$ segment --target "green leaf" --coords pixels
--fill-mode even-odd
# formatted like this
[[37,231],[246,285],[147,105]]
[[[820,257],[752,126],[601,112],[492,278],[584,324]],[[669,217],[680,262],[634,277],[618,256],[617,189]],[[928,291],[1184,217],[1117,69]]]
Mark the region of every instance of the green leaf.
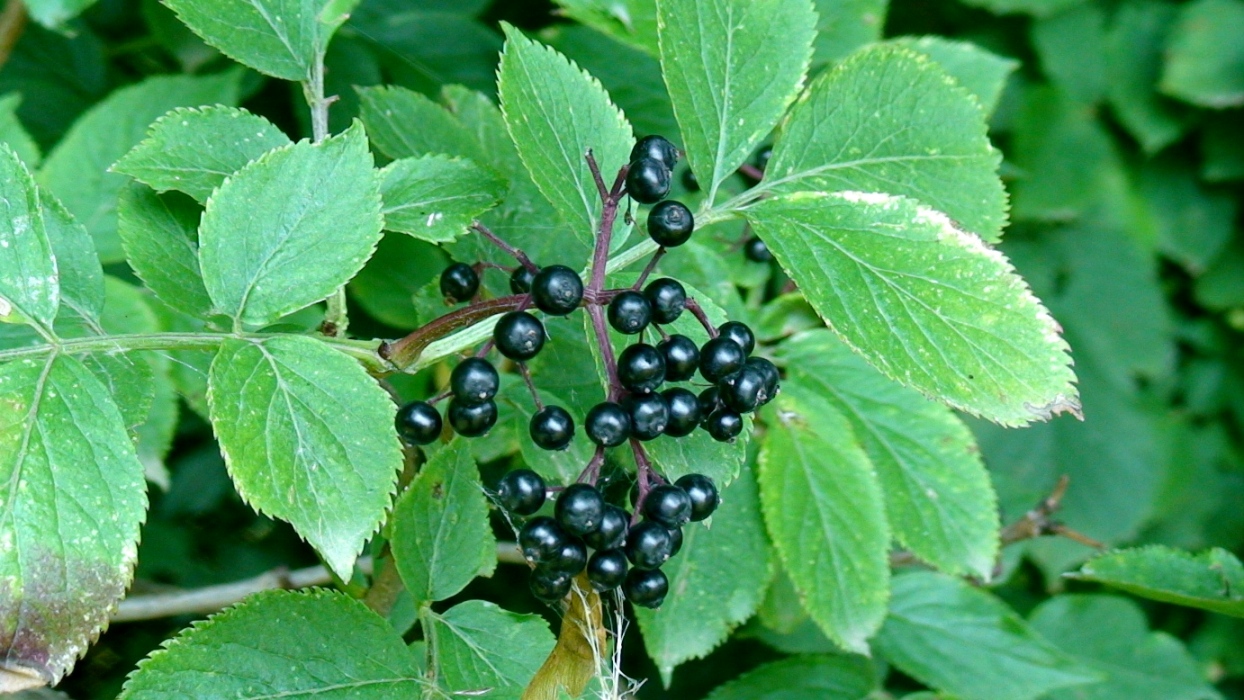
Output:
[[[474,89],[491,91],[495,89],[497,61],[502,42],[494,29],[458,11],[407,11],[397,12],[380,10],[375,21],[351,20],[350,26],[376,47],[375,53],[394,82],[427,93],[436,93],[443,85],[460,84]],[[365,10],[373,5],[369,2],[363,6]]]
[[110,166],[144,138],[148,124],[175,107],[220,103],[233,104],[239,99],[240,71],[230,71],[208,76],[156,76],[116,91],[87,111],[50,153],[38,175],[39,182],[61,200],[78,221],[91,233],[100,256],[106,264],[123,260],[123,252],[117,234],[116,204],[119,191],[130,180],[126,176],[108,171]]
[[390,625],[359,601],[340,593],[314,589],[306,592],[272,591],[258,593],[243,602],[189,628],[146,659],[127,679],[119,700],[154,700],[182,695],[192,688],[195,697],[204,700],[279,698],[291,700],[321,700],[327,698],[349,698],[353,700],[387,700],[418,695],[424,682],[416,659]]
[[963,700],[1024,700],[1040,697],[1053,690],[1101,680],[1100,675],[1044,639],[999,599],[960,580],[929,572],[918,572],[895,577],[889,616],[876,641],[880,652],[900,670],[928,685]]
[[692,523],[685,526],[683,550],[662,568],[669,579],[671,593],[659,611],[635,610],[646,648],[668,687],[675,667],[688,660],[702,658],[724,641],[734,627],[751,617],[759,605],[771,576],[769,545],[765,536],[755,479],[750,470],[745,470],[722,494],[722,505],[709,524]]
[[1141,166],[1139,179],[1141,200],[1153,218],[1157,231],[1157,248],[1168,257],[1179,262],[1194,276],[1199,276],[1218,256],[1232,238],[1232,228],[1238,212],[1238,200],[1227,193],[1208,189],[1199,183],[1197,174],[1191,166],[1173,159],[1153,159]]
[[839,336],[886,375],[955,407],[1006,425],[1021,425],[1065,412],[1078,413],[1079,407],[1070,360],[1057,325],[1003,255],[956,226],[943,214],[929,209],[908,198],[853,192],[834,193],[803,193],[764,200],[747,210],[749,220],[813,306]]
[[31,687],[58,682],[107,622],[109,608],[123,596],[134,566],[139,529],[147,508],[142,468],[113,399],[88,369],[72,357],[54,354],[42,361],[24,360],[0,364],[0,485],[0,630],[0,643],[8,650],[0,681],[8,683],[27,681]]
[[[578,240],[590,243],[595,237],[601,214],[602,202],[585,159],[586,151],[592,150],[606,185],[610,185],[619,169],[627,163],[634,139],[631,127],[598,82],[556,51],[528,39],[507,24],[505,30],[507,39],[498,74],[498,87],[503,115],[518,152],[532,179]],[[625,237],[616,231],[619,240]]]
[[[499,425],[509,419],[514,428],[513,432],[524,462],[552,483],[569,484],[575,481],[593,455],[595,446],[580,434],[565,450],[551,451],[540,448],[532,441],[528,427],[532,417],[537,410],[526,385],[521,381],[505,381],[496,399],[500,410]],[[561,406],[570,413],[577,431],[582,431],[584,414],[549,390],[541,381],[537,387],[541,399],[545,406]]]
[[1145,598],[1208,610],[1237,617],[1244,617],[1244,567],[1235,556],[1223,549],[1216,548],[1197,554],[1155,545],[1139,548],[1121,550],[1102,555],[1089,561],[1077,573],[1067,575],[1075,579],[1099,582]]
[[211,365],[208,398],[212,423],[231,475],[242,497],[260,512],[289,522],[319,553],[337,576],[349,580],[355,556],[379,525],[391,503],[403,457],[392,427],[393,406],[389,397],[357,362],[309,337],[284,336],[260,342],[233,340],[224,342]]
[[488,509],[475,464],[466,441],[457,440],[432,455],[395,506],[392,518],[391,544],[399,573],[419,606],[448,598],[460,591],[477,576],[491,574],[496,565],[495,540],[488,522]]
[[401,232],[429,242],[440,243],[452,241],[467,232],[472,221],[499,202],[506,189],[506,183],[496,175],[468,160],[455,159],[444,156],[426,156],[419,158],[406,158],[395,161],[381,171],[381,193],[383,202],[384,228]]
[[112,171],[130,176],[149,185],[158,192],[173,190],[184,192],[202,203],[231,175],[269,150],[290,144],[288,137],[264,118],[240,109],[221,106],[199,108],[178,108],[162,116],[150,126],[147,137],[112,166]]
[[200,257],[205,285],[216,307],[243,324],[264,325],[324,298],[353,277],[371,255],[381,236],[381,203],[378,182],[361,124],[356,124],[349,131],[315,145],[305,141],[268,152],[229,178],[209,199],[200,227]]
[[1053,692],[1045,696],[1049,700],[1221,700],[1222,696],[1205,681],[1196,661],[1176,638],[1161,632],[1150,632],[1144,613],[1134,602],[1115,597],[1102,595],[1061,595],[1041,603],[1029,618],[1033,628],[1068,653],[1084,661],[1105,678],[1102,682]]
[[659,55],[657,0],[555,0],[566,16],[623,42],[654,57]]
[[197,234],[201,210],[188,199],[158,194],[144,185],[132,183],[121,191],[118,204],[118,231],[129,263],[138,277],[164,302],[183,313],[202,318],[214,314],[212,302],[205,286],[200,268]]
[[748,194],[753,197],[761,192],[832,191],[872,191],[909,196],[950,216],[967,230],[989,241],[997,241],[1006,222],[1006,194],[996,173],[1001,157],[988,140],[980,103],[928,57],[900,47],[883,45],[864,49],[815,80],[794,105],[785,123],[766,172],[766,180]]
[[1005,14],[1024,13],[1039,17],[1045,17],[1076,6],[1082,3],[1086,0],[966,0],[965,4],[987,9],[997,14]]
[[555,641],[546,621],[538,615],[512,613],[486,601],[469,599],[432,618],[439,674],[438,683],[452,694],[490,689],[485,696],[499,700],[518,700],[527,685],[553,649]]
[[880,39],[887,14],[888,0],[814,0],[817,17],[817,31],[814,40],[813,64],[818,65],[842,60],[855,51]]
[[991,578],[998,551],[999,526],[996,497],[971,432],[950,410],[886,379],[826,331],[814,331],[797,336],[781,346],[787,369],[786,386],[797,385],[828,400],[845,415],[876,469],[881,482],[887,515],[896,540],[918,557],[951,574],[972,574],[986,580]]
[[1103,8],[1095,4],[1086,4],[1037,20],[1032,27],[1032,40],[1045,74],[1072,99],[1078,103],[1093,104],[1105,97],[1108,82],[1105,33],[1106,14]]
[[75,17],[94,4],[97,0],[25,0],[24,4],[26,5],[31,17],[40,24],[50,29],[60,28],[65,22]]
[[802,85],[811,57],[817,17],[809,0],[660,0],[657,7],[663,73],[682,134],[687,158],[707,196],[708,207],[714,203],[719,187],[772,131]]
[[1154,153],[1177,140],[1188,127],[1188,112],[1177,103],[1158,94],[1157,85],[1162,69],[1167,36],[1178,12],[1177,6],[1158,0],[1140,0],[1120,5],[1105,36],[1107,80],[1107,95],[1111,109],[1122,125],[1136,138],[1147,153]]
[[0,257],[0,322],[34,323],[49,330],[57,312],[60,294],[58,272],[39,201],[39,192],[30,174],[18,156],[6,145],[0,145],[0,247],[3,253]]
[[[97,353],[85,356],[82,361],[107,388],[117,404],[127,428],[132,430],[147,420],[154,396],[157,366],[165,369],[165,360],[154,353],[139,352]],[[85,333],[73,333],[70,335],[120,335],[157,332],[159,328],[156,318],[138,288],[110,276],[104,279],[106,300],[99,324],[89,324]]]
[[1197,280],[1194,287],[1197,301],[1208,308],[1221,310],[1244,305],[1244,246],[1234,241],[1214,262],[1208,270]]
[[1209,182],[1219,182],[1244,179],[1244,136],[1239,133],[1238,127],[1241,111],[1237,111],[1215,113],[1206,115],[1206,121],[1201,140],[1201,149],[1203,157],[1202,175]]
[[708,696],[707,700],[801,700],[815,698],[819,700],[863,700],[878,687],[877,672],[866,658],[859,656],[840,656],[816,655],[795,657],[763,665],[717,688]]
[[56,259],[56,267],[59,280],[61,306],[88,320],[97,320],[104,306],[104,275],[90,235],[74,218],[54,196],[45,191],[40,191],[39,196],[47,238]]
[[1166,61],[1159,87],[1164,93],[1199,106],[1215,109],[1244,105],[1244,44],[1237,39],[1244,34],[1244,3],[1239,0],[1198,0],[1183,6],[1169,37],[1166,50]]
[[389,233],[383,238],[371,260],[348,284],[352,297],[369,314],[384,323],[399,329],[412,329],[431,319],[421,316],[415,306],[415,296],[438,276],[448,263],[448,258],[438,247],[403,234]]
[[23,126],[19,120],[16,112],[22,100],[22,95],[15,93],[11,93],[0,97],[0,141],[8,145],[29,168],[34,168],[38,166],[42,156],[38,145]]
[[393,159],[418,157],[430,154],[442,154],[469,158],[480,163],[486,162],[487,157],[470,131],[449,112],[425,96],[405,88],[393,86],[358,88],[361,108],[360,117],[372,142],[381,153]]
[[848,651],[867,653],[868,639],[881,627],[889,594],[889,535],[880,486],[867,457],[855,440],[850,424],[831,403],[799,387],[786,387],[767,411],[769,429],[760,452],[759,475],[762,507],[769,532],[785,568],[804,601],[805,608],[829,638]]
[[1020,66],[1018,61],[995,54],[969,42],[952,41],[938,36],[900,37],[889,42],[929,57],[939,65],[963,87],[977,97],[986,116],[992,114],[997,105],[1009,75]]

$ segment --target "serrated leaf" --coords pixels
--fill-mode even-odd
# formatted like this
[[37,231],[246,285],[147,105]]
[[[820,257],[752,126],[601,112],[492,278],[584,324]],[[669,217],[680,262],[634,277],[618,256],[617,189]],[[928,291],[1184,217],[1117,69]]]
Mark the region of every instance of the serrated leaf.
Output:
[[1000,156],[987,139],[984,115],[977,100],[928,57],[900,47],[883,45],[861,50],[813,82],[795,104],[787,118],[762,183],[748,193],[753,198],[762,192],[831,191],[870,191],[909,196],[950,216],[964,228],[989,241],[997,241],[1006,222],[1007,199],[997,172]]
[[881,627],[889,594],[889,533],[880,486],[868,458],[855,440],[850,424],[831,403],[796,386],[785,389],[767,410],[769,428],[759,457],[759,479],[762,507],[771,539],[810,616],[830,639],[849,652],[868,653],[868,639]]
[[[117,352],[113,353],[96,353],[84,356],[81,362],[91,370],[111,394],[119,409],[126,427],[132,430],[145,421],[151,408],[155,390],[157,364],[163,366],[163,359],[153,353],[137,352]],[[112,277],[104,279],[106,300],[98,324],[88,324],[85,332],[66,334],[78,336],[153,333],[159,330],[154,314],[136,287]]]
[[[505,25],[506,41],[498,73],[498,90],[505,122],[520,156],[537,187],[558,213],[576,239],[589,244],[594,240],[601,216],[602,202],[585,159],[588,149],[592,150],[606,185],[610,185],[619,169],[627,163],[634,138],[630,124],[598,82],[556,51],[528,39],[515,29]],[[618,238],[625,238],[619,231],[614,231]]]
[[879,651],[900,670],[928,685],[963,700],[1026,700],[1043,696],[1050,691],[1100,680],[1102,676],[1045,640],[999,599],[960,580],[929,572],[918,572],[895,577],[889,616],[876,641]]
[[969,42],[953,41],[937,36],[901,37],[889,42],[928,56],[936,62],[963,87],[977,97],[986,116],[992,114],[1005,87],[1008,76],[1020,66],[1018,61],[991,52]]
[[89,320],[98,320],[104,305],[104,274],[92,240],[89,234],[53,195],[45,191],[40,191],[39,196],[45,230],[52,251],[55,256],[62,309],[67,308],[80,317]]
[[1177,103],[1158,94],[1157,85],[1161,73],[1167,36],[1178,12],[1177,6],[1158,0],[1142,0],[1121,5],[1113,17],[1105,38],[1107,81],[1107,98],[1114,114],[1122,125],[1138,140],[1146,152],[1154,153],[1178,139],[1188,127],[1189,121],[1186,111]]
[[1244,34],[1244,3],[1239,0],[1199,0],[1182,6],[1177,20],[1167,41],[1166,60],[1159,87],[1164,93],[1202,107],[1220,109],[1244,104],[1244,44],[1237,39]]
[[438,683],[452,694],[487,690],[486,697],[501,700],[519,700],[526,686],[554,647],[555,639],[544,619],[538,615],[512,613],[486,601],[469,599],[433,617],[439,675]]
[[555,0],[566,16],[655,57],[659,55],[656,0]]
[[108,621],[108,609],[121,598],[130,580],[139,532],[147,508],[143,471],[117,408],[108,392],[76,358],[52,354],[43,361],[23,360],[0,365],[0,643],[8,651],[0,673],[1,682],[17,684],[24,677],[31,687],[57,683]]
[[367,539],[376,531],[391,502],[403,456],[392,428],[393,406],[388,396],[357,362],[309,337],[285,336],[259,342],[229,340],[223,343],[211,365],[208,396],[211,419],[229,471],[243,498],[259,511],[289,522],[319,553],[337,575],[349,580],[354,560]]
[[175,107],[236,103],[239,97],[240,70],[205,76],[156,76],[116,91],[87,111],[48,155],[38,175],[38,182],[52,192],[91,234],[103,263],[121,262],[123,253],[117,234],[116,204],[119,191],[130,180],[126,176],[108,171],[110,166],[144,138],[148,124]]
[[1003,255],[954,225],[946,216],[905,197],[842,192],[796,194],[761,201],[747,211],[750,222],[828,325],[857,352],[886,375],[955,407],[1006,425],[1021,425],[1065,412],[1078,413],[1079,405],[1067,346],[1059,334],[1060,329]]
[[200,258],[205,285],[215,307],[244,324],[262,325],[323,299],[354,276],[371,255],[381,236],[381,203],[378,184],[362,127],[358,122],[347,132],[314,145],[305,141],[270,151],[229,178],[209,199],[199,230]]
[[998,550],[999,525],[997,499],[971,432],[950,410],[888,380],[824,330],[797,335],[781,347],[787,368],[786,383],[811,391],[834,404],[848,420],[876,470],[881,483],[888,518],[896,540],[920,558],[951,574],[973,574],[987,581],[992,575]]
[[818,21],[814,45],[813,66],[839,61],[860,48],[879,40],[885,23],[889,0],[814,0]]
[[679,556],[670,560],[663,568],[669,580],[670,593],[659,611],[635,610],[646,648],[668,687],[675,667],[688,660],[702,658],[724,641],[732,629],[752,616],[760,603],[771,574],[770,548],[765,536],[755,478],[750,470],[744,470],[736,480],[722,492],[722,504],[710,523],[691,523],[683,527],[684,544]]
[[712,206],[720,186],[772,131],[802,85],[811,57],[817,19],[810,0],[661,0],[657,3],[662,69],[683,138],[687,158]]
[[432,455],[395,506],[391,522],[391,544],[398,570],[407,588],[420,606],[455,595],[478,575],[490,575],[496,565],[495,540],[488,522],[488,510],[475,463],[465,440],[457,440]]
[[118,232],[126,252],[126,258],[138,277],[165,303],[181,312],[204,319],[213,313],[212,301],[204,284],[199,262],[197,234],[201,211],[185,198],[159,195],[144,185],[132,183],[121,191],[118,204]]
[[129,677],[118,700],[158,700],[191,692],[201,700],[258,700],[263,697],[293,700],[322,700],[326,698],[349,698],[353,700],[387,700],[397,697],[414,697],[425,684],[416,659],[389,624],[358,601],[340,593],[314,589],[306,592],[264,591],[188,629],[147,658]]
[[441,154],[470,158],[483,163],[485,156],[470,131],[451,114],[426,96],[398,86],[378,86],[357,89],[360,99],[360,118],[366,127],[368,136],[380,152],[394,159],[419,157],[431,154]]
[[808,655],[790,658],[765,664],[715,689],[705,700],[799,700],[815,698],[819,700],[865,700],[878,686],[877,674],[871,663],[865,657],[855,656]]
[[57,312],[60,293],[57,266],[46,230],[37,187],[22,161],[7,145],[0,145],[0,261],[0,322],[37,324],[45,329],[50,329]]
[[16,112],[22,101],[22,95],[15,93],[11,93],[0,97],[0,141],[8,145],[29,168],[37,168],[42,156],[38,145],[20,122]]
[[466,233],[472,221],[499,202],[506,189],[506,183],[496,175],[470,161],[434,155],[417,158],[406,158],[395,161],[380,171],[385,229],[405,233],[429,242],[440,243],[452,241]]
[[146,138],[112,166],[112,171],[130,176],[161,192],[176,190],[189,194],[202,204],[224,180],[253,160],[269,150],[290,144],[289,138],[267,120],[244,110],[221,106],[199,108],[178,108],[160,117],[149,128]]
[[1102,555],[1089,561],[1077,572],[1067,576],[1078,579],[1098,582],[1145,598],[1208,610],[1237,617],[1244,617],[1244,565],[1228,551],[1216,548],[1197,554],[1162,546],[1153,546],[1121,550]]

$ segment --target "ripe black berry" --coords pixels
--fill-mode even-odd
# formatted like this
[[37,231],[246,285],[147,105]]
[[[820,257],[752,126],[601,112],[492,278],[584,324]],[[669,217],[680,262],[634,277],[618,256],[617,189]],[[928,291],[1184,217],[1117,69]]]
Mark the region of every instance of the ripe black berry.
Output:
[[614,589],[621,585],[625,579],[629,567],[624,553],[617,549],[597,551],[587,563],[587,576],[593,588],[598,592],[602,592]]
[[529,579],[529,588],[535,597],[545,603],[554,603],[563,599],[570,591],[572,583],[572,575],[560,571],[536,569],[531,572]]
[[526,469],[520,469],[508,473],[499,481],[496,491],[497,500],[506,511],[519,515],[530,515],[538,511],[544,504],[546,497],[546,485],[542,477],[532,470]]
[[702,425],[712,438],[720,442],[731,442],[741,433],[743,424],[742,417],[738,413],[726,408],[720,408],[707,416]]
[[631,335],[639,333],[647,327],[652,319],[652,307],[642,294],[631,289],[620,293],[612,299],[608,306],[607,317],[611,326],[620,333]]
[[762,406],[775,398],[779,390],[780,375],[776,366],[767,359],[759,357],[752,357],[746,361],[745,368],[751,368],[760,372],[764,380],[763,387],[759,402]]
[[539,516],[527,522],[520,531],[518,538],[518,542],[523,555],[529,562],[537,565],[548,560],[562,550],[562,545],[569,537],[553,518],[546,516]]
[[564,316],[574,311],[580,304],[584,291],[582,280],[575,271],[565,265],[553,265],[541,269],[535,276],[531,285],[533,300],[537,308],[553,316]]
[[765,379],[764,373],[758,368],[745,365],[741,370],[725,378],[719,385],[721,401],[734,412],[745,413],[752,411],[759,405],[761,395],[764,389]]
[[613,402],[602,402],[591,409],[585,418],[585,431],[592,442],[598,445],[606,447],[615,447],[625,442],[630,435],[631,429],[629,414],[619,405]]
[[686,492],[691,500],[691,521],[696,522],[701,521],[711,516],[720,504],[720,498],[719,493],[714,483],[709,477],[699,474],[687,474],[677,480],[675,484]]
[[631,570],[627,575],[623,588],[625,596],[634,605],[654,609],[660,607],[668,592],[668,580],[664,573],[659,570],[642,570],[637,568]]
[[511,274],[509,282],[510,289],[513,294],[525,294],[531,291],[533,281],[536,273],[532,271],[523,265],[519,265]]
[[744,363],[745,357],[741,347],[733,340],[724,336],[719,336],[706,342],[700,350],[699,368],[702,376],[709,382],[716,383],[741,369]]
[[701,416],[700,403],[695,394],[684,388],[676,387],[665,390],[662,394],[668,408],[669,417],[666,428],[665,434],[672,437],[683,437],[693,432],[700,422]]
[[626,556],[637,569],[656,569],[669,559],[672,544],[669,530],[662,524],[651,521],[643,521],[630,530],[625,547]]
[[574,483],[560,493],[555,505],[555,516],[559,525],[568,533],[581,536],[596,530],[600,527],[605,508],[605,503],[599,491],[593,486],[583,483]]
[[465,402],[456,397],[451,400],[448,410],[448,418],[451,425],[458,434],[464,437],[476,437],[484,435],[495,425],[498,415],[496,403],[492,400],[474,403]]
[[743,323],[738,321],[728,321],[720,326],[718,330],[719,336],[728,338],[732,340],[742,349],[745,356],[751,355],[755,347],[755,337],[750,327]]
[[644,505],[644,514],[647,519],[654,521],[670,529],[678,528],[690,520],[692,503],[689,495],[678,486],[663,484],[652,489],[645,500]]
[[494,329],[494,342],[499,352],[507,358],[517,361],[529,360],[539,353],[545,343],[545,331],[542,323],[534,316],[524,311],[513,311],[505,314],[499,319]]
[[539,447],[546,450],[563,450],[570,444],[574,434],[574,424],[573,419],[563,407],[549,405],[539,410],[532,417],[529,423],[529,431],[532,441]]
[[669,169],[673,169],[678,161],[678,151],[672,143],[660,135],[648,135],[639,140],[633,148],[630,155],[630,160],[635,161],[641,158],[649,158],[661,162]]
[[696,192],[700,190],[700,186],[698,180],[693,171],[688,168],[683,171],[681,177],[681,181],[685,189],[690,192]]
[[436,440],[441,434],[443,425],[441,416],[433,406],[423,401],[414,401],[406,404],[399,409],[395,417],[395,426],[399,436],[411,445],[426,445]]
[[647,221],[648,225],[648,234],[656,243],[667,248],[672,248],[680,246],[688,241],[694,231],[694,219],[690,210],[682,203],[672,200],[668,200],[659,203],[650,210]]
[[664,398],[659,394],[651,393],[642,395],[632,395],[625,400],[624,405],[630,416],[632,428],[632,436],[642,441],[648,441],[656,438],[665,432],[669,418],[669,411]]
[[653,204],[663,199],[668,195],[670,188],[670,169],[662,162],[649,158],[641,158],[631,163],[626,178],[627,192],[636,201],[643,204]]
[[666,324],[673,323],[684,311],[686,303],[686,296],[685,287],[675,280],[667,278],[662,278],[649,283],[645,288],[643,294],[652,309],[652,321],[659,324]]
[[454,397],[468,403],[476,403],[492,399],[498,391],[500,382],[498,373],[492,364],[483,358],[471,357],[460,362],[451,373],[450,388]]
[[720,397],[720,393],[717,387],[710,387],[699,394],[698,399],[702,420],[716,410],[721,407]]
[[463,263],[454,263],[444,270],[440,278],[440,289],[442,296],[454,303],[468,301],[473,298],[478,291],[480,283],[479,277],[473,268]]
[[682,528],[670,528],[671,546],[671,558],[675,557],[681,551],[684,540]]
[[661,352],[649,345],[642,343],[637,343],[624,349],[617,359],[617,369],[619,382],[630,392],[641,394],[653,391],[665,381],[666,375],[665,360]]
[[583,542],[578,537],[566,537],[558,551],[540,565],[540,567],[549,571],[561,572],[574,576],[583,570],[587,561],[587,550]]
[[597,550],[603,550],[616,549],[624,545],[629,529],[629,516],[622,508],[606,503],[599,527],[596,531],[584,535],[583,539],[588,545]]
[[684,381],[693,377],[699,365],[700,353],[699,347],[689,338],[683,335],[675,334],[662,341],[657,347],[663,356],[665,363],[665,380],[670,381]]
[[744,245],[744,254],[747,259],[755,262],[766,263],[773,261],[773,256],[764,241],[757,237],[752,237],[747,240]]

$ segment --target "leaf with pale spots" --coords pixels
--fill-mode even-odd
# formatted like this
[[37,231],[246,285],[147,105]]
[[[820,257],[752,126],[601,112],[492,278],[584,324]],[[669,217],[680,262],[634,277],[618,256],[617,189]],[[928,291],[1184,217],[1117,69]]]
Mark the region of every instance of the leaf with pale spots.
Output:
[[56,263],[46,230],[37,188],[25,165],[7,144],[0,144],[0,322],[31,322],[49,330],[56,315],[59,301],[59,286]]
[[404,233],[435,244],[451,242],[467,232],[473,220],[498,203],[506,190],[506,182],[498,176],[468,160],[438,155],[430,155],[419,158],[406,158],[395,161],[381,171],[381,191],[385,229]]

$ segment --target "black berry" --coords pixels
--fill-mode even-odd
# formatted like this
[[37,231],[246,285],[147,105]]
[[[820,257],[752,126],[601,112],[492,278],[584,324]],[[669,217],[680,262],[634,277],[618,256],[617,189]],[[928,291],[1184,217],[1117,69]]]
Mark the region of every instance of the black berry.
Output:
[[531,572],[529,579],[529,588],[535,597],[545,603],[554,603],[563,599],[570,591],[572,583],[572,576],[564,572],[549,570],[536,569]]
[[659,570],[642,570],[637,568],[631,570],[626,577],[623,588],[626,598],[634,605],[654,609],[660,607],[668,592],[668,580],[664,573]]
[[624,405],[630,416],[632,431],[632,436],[642,441],[648,441],[656,438],[665,432],[669,418],[669,411],[664,398],[659,394],[651,393],[642,395],[632,395],[625,400]]
[[463,263],[454,263],[444,270],[440,278],[440,290],[443,297],[454,303],[468,301],[474,297],[478,291],[480,283],[479,276],[472,267]]
[[690,210],[682,203],[672,200],[668,200],[659,203],[650,210],[647,221],[649,236],[657,243],[666,248],[672,248],[680,246],[688,241],[694,229],[694,219]]
[[700,350],[699,368],[702,376],[711,383],[717,383],[726,377],[738,371],[743,365],[745,357],[741,347],[731,339],[721,335],[706,342]]
[[565,265],[553,265],[541,269],[535,276],[531,285],[533,301],[537,308],[552,316],[564,316],[574,311],[580,304],[584,291],[582,280],[575,271]]
[[596,530],[600,527],[605,508],[603,497],[595,487],[585,483],[575,483],[567,487],[559,495],[555,505],[555,516],[558,523],[568,533],[581,536]]
[[671,550],[671,539],[669,531],[664,525],[651,521],[643,521],[630,530],[625,547],[626,556],[637,569],[656,569],[669,559]]
[[661,162],[669,169],[673,169],[678,161],[678,151],[672,143],[660,135],[648,135],[639,140],[633,148],[630,155],[630,160],[635,161],[641,158],[649,158]]
[[492,364],[483,358],[471,357],[460,362],[451,373],[450,382],[450,388],[454,397],[468,403],[476,403],[492,399],[498,391],[500,382],[498,373]]
[[426,445],[436,440],[442,432],[443,424],[441,416],[433,406],[423,401],[413,401],[402,406],[398,411],[395,417],[395,426],[399,436],[411,445]]
[[649,345],[642,343],[638,343],[629,346],[622,351],[617,360],[618,379],[624,388],[631,392],[641,394],[653,391],[666,380],[666,370],[665,359],[661,352]]
[[720,442],[731,442],[741,433],[743,425],[742,418],[740,414],[726,408],[720,408],[705,417],[702,425],[712,438]]
[[597,550],[616,549],[624,545],[629,529],[629,516],[622,508],[606,503],[599,527],[596,531],[584,535],[584,540],[588,545]]
[[610,301],[607,311],[607,317],[611,326],[619,332],[628,335],[634,335],[645,329],[652,320],[652,307],[642,294],[628,289],[618,294]]
[[636,201],[643,204],[653,204],[665,198],[669,194],[671,177],[669,167],[660,161],[649,158],[641,158],[631,163],[626,177],[627,192]]
[[644,514],[647,519],[654,521],[670,529],[678,528],[690,520],[692,503],[689,495],[678,486],[663,484],[652,489],[645,500],[644,505]]
[[760,403],[760,399],[764,390],[765,382],[765,375],[759,368],[745,365],[740,371],[733,374],[724,379],[719,386],[721,399],[724,404],[735,412],[744,413],[753,411]]
[[684,381],[692,378],[699,366],[700,354],[699,347],[689,338],[683,335],[675,334],[662,341],[657,347],[663,356],[665,363],[665,380],[670,381]]
[[717,387],[710,387],[699,393],[698,400],[700,406],[701,418],[705,418],[721,406],[719,391]]
[[693,171],[688,168],[683,171],[681,177],[681,181],[685,189],[690,192],[696,192],[700,190],[700,186],[698,180]]
[[753,351],[755,347],[755,336],[751,329],[744,323],[737,321],[728,321],[720,326],[718,330],[719,336],[725,337],[731,339],[742,349],[745,356],[750,355]]
[[540,565],[541,568],[552,571],[565,573],[574,576],[583,570],[587,561],[587,550],[583,542],[578,537],[566,537],[562,543],[560,548],[549,558]]
[[747,240],[744,245],[744,254],[747,259],[755,262],[766,263],[773,261],[773,256],[764,241],[757,237],[752,237]]
[[630,435],[631,429],[629,414],[619,405],[613,402],[602,402],[591,409],[585,418],[585,431],[592,442],[598,445],[606,447],[615,447],[625,442]]
[[691,434],[699,424],[702,415],[699,401],[696,395],[687,389],[679,387],[675,387],[666,390],[662,394],[668,408],[669,417],[666,427],[665,434],[672,437],[682,437]]
[[780,375],[776,366],[767,359],[759,357],[752,357],[746,361],[745,368],[750,368],[760,372],[764,380],[763,388],[760,398],[760,405],[764,405],[776,397],[780,387]]
[[629,567],[624,553],[616,549],[597,551],[587,563],[587,576],[593,588],[598,592],[602,592],[614,589],[621,585],[625,579]]
[[532,271],[524,265],[519,265],[511,274],[509,282],[510,289],[513,294],[525,294],[531,291],[533,281],[536,273]]
[[546,450],[563,450],[570,444],[574,434],[574,424],[573,419],[565,409],[559,406],[545,406],[533,415],[529,424],[529,431],[532,441],[539,447]]
[[675,280],[667,278],[662,278],[649,283],[645,288],[643,294],[652,309],[652,321],[659,324],[666,324],[673,323],[683,313],[686,303],[686,296],[685,287]]
[[536,513],[543,505],[546,498],[546,485],[542,477],[532,470],[526,469],[519,469],[508,473],[498,483],[496,491],[497,500],[506,511],[519,515],[530,515]]
[[450,424],[457,433],[464,437],[478,437],[484,435],[495,425],[498,415],[496,403],[492,400],[473,403],[465,402],[456,397],[451,400],[447,413]]
[[720,504],[720,498],[719,493],[714,483],[709,477],[699,474],[687,474],[677,480],[675,484],[687,493],[691,501],[691,521],[696,522],[701,521],[711,516]]
[[675,557],[681,551],[684,541],[683,532],[681,527],[670,528],[671,546],[671,558]]
[[518,538],[518,542],[523,555],[529,562],[538,565],[548,560],[561,551],[563,543],[568,539],[568,535],[557,523],[553,518],[546,516],[539,516],[527,522],[520,531]]
[[533,315],[524,311],[513,311],[505,314],[499,319],[494,329],[494,342],[499,352],[507,358],[517,361],[529,360],[539,353],[545,342],[545,331],[542,323]]

